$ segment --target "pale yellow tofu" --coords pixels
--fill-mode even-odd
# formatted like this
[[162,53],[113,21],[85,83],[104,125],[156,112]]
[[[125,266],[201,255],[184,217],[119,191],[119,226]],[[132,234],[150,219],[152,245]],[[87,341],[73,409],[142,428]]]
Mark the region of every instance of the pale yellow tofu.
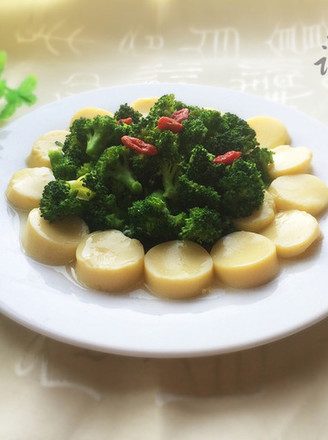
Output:
[[273,180],[268,189],[269,192],[273,195],[277,209],[278,210],[286,210],[297,209],[305,211],[315,216],[324,210],[328,205],[328,187],[323,181],[316,176],[309,174],[297,174],[293,175],[280,176]]
[[107,116],[105,115],[112,117],[115,115],[109,111],[105,109],[94,107],[86,107],[79,110],[72,116],[69,126],[71,126],[74,121],[75,120],[80,118],[93,119],[96,115],[103,116]]
[[32,149],[29,155],[26,160],[27,167],[47,167],[51,168],[50,160],[48,155],[49,151],[56,150],[61,150],[61,146],[56,144],[56,142],[63,144],[67,135],[69,134],[69,131],[63,130],[54,130],[44,134],[33,143]]
[[270,149],[276,147],[280,145],[290,144],[291,139],[287,130],[284,124],[279,120],[275,118],[267,116],[256,116],[251,118],[246,121],[251,128],[256,132],[256,137],[261,147]]
[[272,222],[275,216],[276,209],[273,196],[266,190],[264,193],[264,200],[262,206],[251,215],[247,217],[239,218],[234,221],[235,226],[238,230],[242,230],[254,232],[258,232]]
[[143,115],[147,115],[154,104],[158,101],[158,97],[151,97],[147,98],[140,98],[135,101],[131,104],[131,107],[137,111],[138,111]]
[[25,227],[22,233],[22,245],[27,255],[40,262],[51,265],[64,265],[75,259],[75,254],[77,246],[83,237],[89,232],[87,226],[80,218],[74,217],[69,218],[50,223],[42,217],[39,208],[34,208],[29,213]]
[[213,247],[211,253],[214,265],[215,272],[218,278],[224,283],[230,286],[238,288],[248,288],[261,285],[271,280],[278,274],[279,266],[275,245],[272,241],[260,234],[247,231],[238,231],[227,235],[220,239]]
[[145,256],[145,279],[146,283],[152,292],[160,296],[175,299],[192,297],[201,294],[211,284],[213,273],[213,264],[212,259],[207,251],[200,245],[190,241],[175,240],[162,243],[150,249]]
[[35,167],[33,168],[27,168],[17,171],[11,178],[7,187],[6,194],[8,201],[16,208],[24,210],[31,210],[31,209],[39,206],[39,202],[42,197],[43,190],[46,184],[54,179],[52,171],[47,167]]
[[284,211],[277,214],[273,222],[268,227],[261,231],[262,234],[274,242],[276,246],[278,256],[285,258],[293,257],[301,254],[316,240],[321,236],[318,222],[315,217],[305,211],[295,210],[291,210],[289,211]]
[[144,260],[144,249],[141,243],[137,240],[126,237],[121,231],[115,230],[107,230],[94,232],[85,237],[80,243],[76,251],[76,275],[79,281],[89,287],[99,290],[111,292],[121,291],[135,285],[142,280]]
[[282,175],[307,173],[311,167],[312,154],[311,150],[306,147],[301,146],[297,147],[292,147],[288,145],[281,145],[270,150],[274,153],[273,158],[273,163],[269,167],[269,174],[272,180],[273,179]]

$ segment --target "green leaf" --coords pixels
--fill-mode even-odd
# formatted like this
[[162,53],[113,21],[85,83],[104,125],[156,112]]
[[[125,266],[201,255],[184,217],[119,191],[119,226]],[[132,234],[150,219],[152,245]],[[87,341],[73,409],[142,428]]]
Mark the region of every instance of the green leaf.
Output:
[[[33,105],[37,101],[37,97],[33,92],[37,85],[37,80],[35,75],[29,75],[23,80],[17,88],[12,88],[8,87],[5,79],[0,80],[0,98],[5,101],[5,105],[0,110],[0,120],[8,119],[10,117],[14,114],[17,108],[24,104],[29,106]],[[5,67],[7,60],[7,55],[5,51],[0,51],[0,75],[1,75]]]
[[16,104],[14,103],[8,102],[5,106],[0,112],[0,120],[4,120],[10,118],[15,112],[17,108]]
[[21,96],[20,96],[22,100],[23,100],[26,105],[30,106],[36,103],[37,99],[36,95],[32,93]]
[[0,79],[0,99],[3,95],[4,96],[6,89],[6,80],[2,79],[1,81]]
[[30,75],[22,81],[17,90],[21,96],[29,96],[34,89],[35,91],[35,89],[37,85],[37,80],[35,76],[34,75]]
[[4,96],[8,103],[8,104],[12,104],[18,107],[23,104],[23,100],[17,90],[7,88]]
[[7,57],[6,52],[2,51],[0,51],[0,75],[1,75],[5,67],[7,61]]

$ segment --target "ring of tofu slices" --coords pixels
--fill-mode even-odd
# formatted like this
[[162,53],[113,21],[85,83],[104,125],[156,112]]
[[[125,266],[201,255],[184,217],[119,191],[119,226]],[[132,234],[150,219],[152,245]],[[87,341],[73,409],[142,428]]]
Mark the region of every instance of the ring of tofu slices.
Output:
[[[54,178],[48,156],[48,150],[60,149],[69,131],[57,130],[45,134],[35,141],[27,161],[28,168],[16,172],[9,182],[6,193],[8,201],[15,207],[29,212],[25,228],[22,233],[22,243],[26,253],[33,258],[49,265],[74,264],[77,280],[86,287],[111,292],[122,291],[133,287],[143,281],[153,294],[170,298],[187,298],[206,292],[216,278],[227,285],[238,288],[249,288],[263,284],[273,279],[279,273],[279,257],[292,258],[305,252],[322,235],[316,217],[328,207],[328,188],[324,182],[310,173],[312,153],[307,147],[290,147],[290,135],[282,121],[268,116],[256,116],[246,121],[255,131],[260,147],[266,147],[273,152],[273,163],[269,169],[271,183],[265,192],[263,205],[249,217],[234,220],[237,231],[220,238],[209,252],[195,242],[178,240],[162,243],[145,252],[142,244],[137,240],[126,237],[122,232],[115,230],[89,232],[87,226],[81,219],[75,218],[49,223],[42,218],[38,207],[44,186]],[[96,114],[114,116],[108,110],[91,107],[78,110],[69,123],[80,117],[93,118]],[[130,106],[146,115],[158,98],[139,98]]]

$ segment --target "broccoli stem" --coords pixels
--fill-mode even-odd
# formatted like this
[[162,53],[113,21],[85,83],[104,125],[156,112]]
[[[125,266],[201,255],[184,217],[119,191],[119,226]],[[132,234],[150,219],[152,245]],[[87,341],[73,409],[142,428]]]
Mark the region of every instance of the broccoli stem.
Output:
[[113,178],[117,181],[121,183],[129,189],[132,193],[132,194],[137,195],[141,194],[142,190],[142,186],[141,183],[136,180],[135,179],[129,170],[123,166],[118,169],[117,172]]

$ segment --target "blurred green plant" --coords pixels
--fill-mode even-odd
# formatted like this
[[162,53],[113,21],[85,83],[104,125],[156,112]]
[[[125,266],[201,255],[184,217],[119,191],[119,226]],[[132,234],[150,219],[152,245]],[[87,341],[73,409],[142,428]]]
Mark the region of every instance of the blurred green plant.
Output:
[[10,88],[7,84],[7,80],[2,78],[3,73],[6,65],[7,59],[7,55],[5,51],[0,51],[0,121],[8,119],[12,116],[20,106],[25,105],[32,106],[37,100],[37,96],[33,93],[37,85],[37,81],[36,77],[32,74],[28,76],[21,82],[17,88]]

